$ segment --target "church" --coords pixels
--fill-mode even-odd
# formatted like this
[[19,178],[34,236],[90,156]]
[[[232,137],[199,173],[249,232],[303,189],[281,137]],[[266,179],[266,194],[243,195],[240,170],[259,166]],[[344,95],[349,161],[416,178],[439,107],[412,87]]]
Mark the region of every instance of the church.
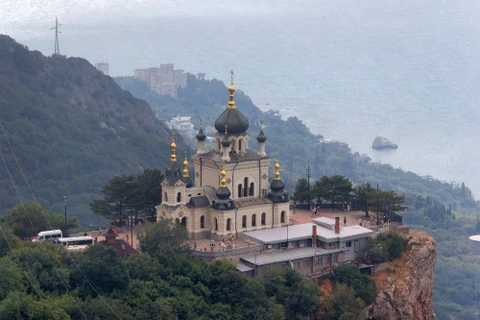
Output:
[[267,138],[263,131],[263,124],[256,139],[258,144],[257,152],[249,149],[249,121],[235,106],[235,90],[233,79],[228,89],[230,95],[228,105],[224,111],[215,121],[215,129],[214,146],[212,150],[206,150],[205,144],[206,136],[201,125],[197,137],[198,152],[192,156],[195,172],[195,179],[190,177],[186,152],[183,163],[183,169],[178,165],[174,136],[172,137],[170,163],[165,172],[165,178],[162,184],[162,203],[156,206],[157,219],[172,219],[186,227],[190,239],[218,239],[228,235],[237,236],[243,232],[281,227],[289,221],[289,196],[280,177],[280,165],[277,158],[274,165],[275,173],[271,183],[269,177],[269,167],[272,159],[266,155],[265,148]]

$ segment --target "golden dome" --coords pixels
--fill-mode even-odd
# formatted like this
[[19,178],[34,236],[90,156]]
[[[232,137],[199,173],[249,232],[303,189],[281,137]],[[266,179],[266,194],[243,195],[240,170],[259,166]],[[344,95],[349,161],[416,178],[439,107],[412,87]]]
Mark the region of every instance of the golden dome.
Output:
[[274,180],[280,180],[280,174],[279,170],[280,168],[280,164],[278,162],[278,154],[276,154],[276,162],[274,166],[275,169]]
[[172,162],[176,162],[176,155],[175,151],[177,146],[174,139],[175,134],[172,130],[172,141],[170,145],[171,149],[171,157],[170,159]]
[[189,165],[187,158],[187,152],[185,149],[184,154],[185,156],[183,164],[184,168],[183,171],[183,176],[184,178],[188,178],[189,176],[188,163]]
[[226,181],[225,176],[226,178],[226,172],[223,166],[222,169],[220,173],[221,177],[221,180],[220,187],[224,187],[223,188],[227,187]]

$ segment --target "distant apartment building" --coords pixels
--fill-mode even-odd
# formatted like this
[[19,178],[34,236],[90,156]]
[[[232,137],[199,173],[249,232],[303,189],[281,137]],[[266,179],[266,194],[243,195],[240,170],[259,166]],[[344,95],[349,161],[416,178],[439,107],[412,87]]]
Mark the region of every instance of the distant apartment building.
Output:
[[145,69],[138,69],[134,70],[134,78],[141,80],[146,82],[150,89],[150,90],[162,95],[168,95],[172,97],[177,97],[177,92],[179,87],[185,88],[187,81],[187,77],[183,70],[175,70],[173,62],[166,64],[162,64],[158,67],[154,67]]
[[194,126],[191,122],[191,116],[179,116],[172,118],[167,124],[170,129],[174,129],[182,132],[188,135],[188,136],[192,136],[195,134],[194,130]]
[[99,71],[103,73],[103,74],[108,76],[109,74],[109,64],[107,63],[102,62],[98,63],[95,63],[95,68]]

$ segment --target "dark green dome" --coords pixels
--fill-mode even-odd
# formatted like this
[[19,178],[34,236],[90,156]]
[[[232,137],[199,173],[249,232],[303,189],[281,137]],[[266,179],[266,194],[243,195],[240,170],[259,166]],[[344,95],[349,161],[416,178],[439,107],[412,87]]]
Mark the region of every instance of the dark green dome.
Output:
[[221,187],[216,191],[216,195],[217,199],[227,199],[229,198],[231,194],[228,188],[225,187]]
[[225,126],[228,126],[228,132],[234,134],[243,133],[247,131],[249,127],[249,122],[243,114],[237,109],[233,109],[227,108],[217,119],[215,122],[215,127],[218,132],[225,132]]
[[223,147],[227,147],[230,146],[230,139],[229,141],[228,137],[225,137],[222,141],[221,139],[221,143]]
[[280,180],[273,180],[273,181],[270,186],[271,190],[275,192],[283,191],[285,187],[282,181]]
[[204,141],[206,138],[206,136],[203,131],[202,127],[200,127],[200,129],[196,136],[197,140],[200,141]]
[[262,129],[257,137],[257,141],[260,143],[262,143],[266,141],[267,139],[266,135],[264,133]]

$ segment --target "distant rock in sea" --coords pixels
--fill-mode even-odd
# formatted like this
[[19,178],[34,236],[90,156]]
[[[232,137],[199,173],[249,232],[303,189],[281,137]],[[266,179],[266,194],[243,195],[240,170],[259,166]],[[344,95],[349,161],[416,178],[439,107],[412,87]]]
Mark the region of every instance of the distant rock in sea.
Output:
[[398,145],[394,143],[393,143],[384,137],[378,136],[374,139],[372,146],[373,149],[381,150],[382,149],[394,149],[398,148]]

